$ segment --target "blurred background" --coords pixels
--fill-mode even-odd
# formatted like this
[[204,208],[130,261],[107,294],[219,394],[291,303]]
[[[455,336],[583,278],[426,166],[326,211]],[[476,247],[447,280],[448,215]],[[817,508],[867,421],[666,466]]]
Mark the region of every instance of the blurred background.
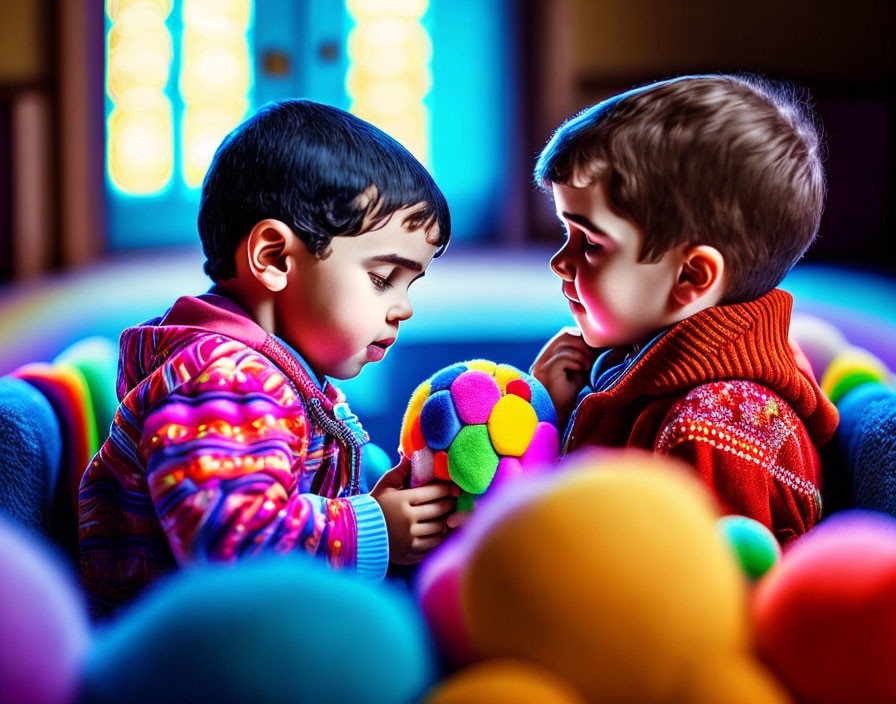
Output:
[[[795,294],[797,310],[839,310],[844,321],[896,321],[896,282],[890,244],[894,232],[896,5],[868,0],[847,3],[822,0],[678,0],[192,0],[1,0],[0,5],[0,375],[30,361],[47,361],[84,336],[101,335],[116,340],[121,329],[163,312],[178,296],[208,289],[195,224],[201,182],[218,142],[244,117],[269,100],[301,96],[350,110],[387,131],[411,149],[430,169],[449,200],[454,224],[453,245],[412,292],[416,314],[387,358],[342,386],[376,442],[391,451],[396,444],[401,412],[413,387],[441,366],[470,357],[485,357],[527,368],[543,341],[571,318],[546,260],[563,238],[550,201],[531,184],[533,160],[556,126],[585,106],[641,83],[690,72],[747,71],[796,82],[819,112],[826,134],[829,196],[819,240],[782,286]],[[896,356],[887,325],[881,325],[881,349]]]

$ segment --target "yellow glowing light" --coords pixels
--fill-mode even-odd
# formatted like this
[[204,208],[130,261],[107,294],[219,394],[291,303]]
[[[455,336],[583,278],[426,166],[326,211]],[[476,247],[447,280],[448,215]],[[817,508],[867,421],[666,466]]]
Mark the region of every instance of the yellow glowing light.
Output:
[[233,31],[245,32],[248,27],[251,16],[251,0],[187,0],[184,4],[183,16],[185,25],[195,27],[216,27],[231,26]]
[[173,0],[108,0],[106,4],[106,13],[112,21],[117,21],[123,11],[133,8],[148,7],[155,13],[163,17],[167,17],[171,13]]
[[385,15],[414,20],[421,20],[428,6],[428,0],[347,0],[346,5],[350,15],[358,21],[379,17]]
[[228,114],[215,105],[209,108],[199,107],[188,108],[185,112],[182,127],[184,143],[184,176],[187,183],[193,187],[201,184],[213,156],[219,144],[240,120],[248,108],[248,99],[234,104],[232,113]]
[[245,35],[226,34],[218,31],[202,32],[192,27],[184,32],[180,89],[186,103],[207,102],[229,103],[235,99],[244,100],[250,86],[250,67],[248,57],[249,49]]
[[192,188],[201,184],[215,151],[223,138],[240,122],[249,107],[248,94],[251,83],[251,61],[246,33],[251,17],[251,0],[184,0],[183,10],[184,30],[182,44],[182,68],[180,80],[180,91],[184,101],[182,153],[184,181]]
[[172,56],[172,41],[164,22],[171,9],[171,1],[131,0],[110,0],[105,9],[113,23],[107,39],[107,61],[106,90],[114,106],[107,123],[107,156],[110,179],[122,191],[132,194],[151,194],[163,188],[172,177],[174,156],[173,152],[174,136],[171,103],[163,91],[168,81]]
[[428,115],[423,100],[431,88],[432,77],[429,65],[432,55],[431,39],[420,22],[429,4],[424,0],[347,0],[347,8],[356,23],[348,38],[349,71],[346,76],[346,89],[351,99],[350,111],[376,125],[398,140],[423,162],[427,164],[429,152]]

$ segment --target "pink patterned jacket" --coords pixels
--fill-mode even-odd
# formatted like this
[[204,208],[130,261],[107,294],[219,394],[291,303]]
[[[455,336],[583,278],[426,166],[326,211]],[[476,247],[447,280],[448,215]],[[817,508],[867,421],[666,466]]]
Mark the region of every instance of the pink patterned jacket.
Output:
[[292,352],[262,329],[230,299],[211,293],[196,297],[182,297],[165,315],[122,333],[117,392],[120,402],[109,436],[91,462],[80,484],[79,529],[81,571],[93,614],[100,615],[135,595],[149,582],[181,565],[205,561],[230,562],[264,552],[318,555],[335,568],[350,568],[367,577],[382,578],[388,563],[388,542],[383,515],[376,501],[361,491],[360,448],[368,439],[337,389],[327,382],[322,389]]

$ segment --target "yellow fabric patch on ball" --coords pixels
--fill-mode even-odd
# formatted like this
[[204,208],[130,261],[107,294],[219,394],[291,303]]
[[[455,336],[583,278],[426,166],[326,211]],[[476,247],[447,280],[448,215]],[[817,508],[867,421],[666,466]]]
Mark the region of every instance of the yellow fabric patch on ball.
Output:
[[496,367],[496,363],[488,360],[477,359],[465,363],[469,369],[483,371],[491,376],[495,376]]
[[533,437],[538,421],[537,416],[532,406],[523,399],[515,395],[508,395],[499,400],[492,411],[487,422],[488,431],[493,447],[500,456],[519,457],[524,454]]
[[500,388],[502,394],[506,394],[506,387],[509,382],[522,377],[519,370],[509,365],[503,364],[498,364],[494,372],[494,377]]

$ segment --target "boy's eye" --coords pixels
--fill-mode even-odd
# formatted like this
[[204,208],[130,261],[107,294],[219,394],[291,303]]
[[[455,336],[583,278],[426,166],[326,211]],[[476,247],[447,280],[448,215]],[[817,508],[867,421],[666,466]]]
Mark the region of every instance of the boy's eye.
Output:
[[394,285],[386,278],[373,272],[369,272],[368,274],[371,281],[376,289],[381,292],[389,289]]
[[600,251],[604,249],[604,247],[601,243],[590,240],[586,234],[577,227],[570,227],[568,226],[564,228],[564,234],[567,240],[572,239],[580,240],[582,249],[585,253],[591,253]]

